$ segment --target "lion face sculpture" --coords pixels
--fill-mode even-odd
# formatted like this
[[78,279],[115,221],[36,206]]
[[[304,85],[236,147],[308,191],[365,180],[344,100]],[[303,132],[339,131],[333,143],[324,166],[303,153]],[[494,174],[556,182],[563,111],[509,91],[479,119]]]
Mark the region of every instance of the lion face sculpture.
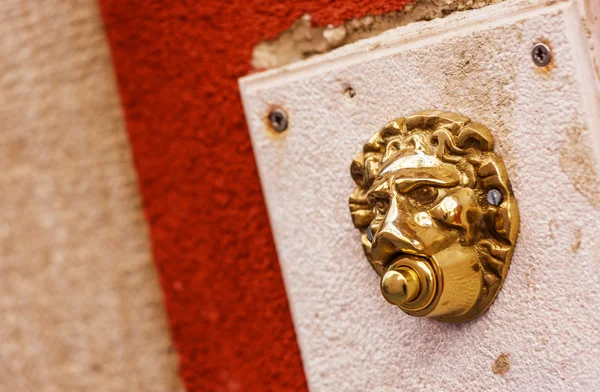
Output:
[[411,315],[432,317],[445,322],[463,322],[478,316],[489,307],[501,286],[508,269],[518,231],[519,221],[517,205],[502,161],[493,151],[493,137],[486,127],[457,114],[435,111],[426,111],[390,122],[368,141],[351,165],[351,174],[357,186],[350,196],[350,208],[354,224],[361,232],[364,251],[372,266],[382,278],[381,289],[385,298]]

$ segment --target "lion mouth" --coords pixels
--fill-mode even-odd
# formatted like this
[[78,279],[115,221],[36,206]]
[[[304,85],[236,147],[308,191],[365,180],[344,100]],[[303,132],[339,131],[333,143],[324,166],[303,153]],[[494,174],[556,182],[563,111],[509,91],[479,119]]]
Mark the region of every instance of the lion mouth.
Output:
[[418,252],[409,252],[404,251],[400,252],[396,252],[385,257],[380,263],[385,270],[389,270],[391,267],[399,262],[403,259],[421,259],[429,263],[431,262],[431,258],[428,256]]

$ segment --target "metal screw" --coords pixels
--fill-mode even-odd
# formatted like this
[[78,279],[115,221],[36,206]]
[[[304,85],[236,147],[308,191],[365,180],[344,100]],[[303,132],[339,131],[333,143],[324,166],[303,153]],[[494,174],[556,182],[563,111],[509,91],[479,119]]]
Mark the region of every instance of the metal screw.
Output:
[[503,199],[502,193],[497,189],[494,188],[487,192],[487,199],[488,203],[495,206],[499,206],[502,203]]
[[279,132],[279,133],[285,131],[288,127],[288,118],[287,114],[283,109],[279,108],[275,108],[269,113],[268,117],[270,124],[274,131]]
[[369,241],[372,242],[373,240],[372,232],[371,230],[371,226],[368,226],[366,230],[366,234]]
[[546,44],[542,43],[537,43],[532,50],[532,58],[535,64],[539,67],[543,67],[547,66],[550,62],[552,58],[552,53],[550,48]]

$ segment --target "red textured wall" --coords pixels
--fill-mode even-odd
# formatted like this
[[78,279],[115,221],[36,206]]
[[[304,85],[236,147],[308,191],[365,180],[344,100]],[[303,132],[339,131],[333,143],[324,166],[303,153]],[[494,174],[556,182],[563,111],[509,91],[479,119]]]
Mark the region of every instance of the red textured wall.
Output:
[[306,384],[242,109],[236,80],[249,72],[252,47],[263,39],[276,37],[304,13],[312,14],[315,25],[338,24],[350,18],[400,9],[410,0],[332,0],[296,1],[232,0],[223,1],[179,0],[99,0],[112,52],[151,237],[154,255],[164,294],[173,339],[180,356],[181,373],[188,391],[306,391]]

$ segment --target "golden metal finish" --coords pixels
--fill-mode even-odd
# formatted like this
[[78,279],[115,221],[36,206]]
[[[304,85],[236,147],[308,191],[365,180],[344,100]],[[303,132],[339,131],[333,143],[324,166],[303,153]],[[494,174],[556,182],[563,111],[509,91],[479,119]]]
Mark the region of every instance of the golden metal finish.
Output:
[[438,111],[424,111],[405,118],[396,119],[384,127],[368,141],[351,165],[351,174],[357,186],[348,200],[354,224],[361,232],[363,248],[368,259],[381,278],[381,290],[384,298],[410,315],[430,317],[443,322],[458,323],[469,321],[486,311],[496,297],[508,270],[519,228],[519,213],[503,161],[493,151],[493,136],[485,126],[458,114]]
[[401,265],[398,269],[390,269],[383,277],[381,283],[381,290],[383,295],[390,303],[398,305],[408,304],[414,300],[421,291],[419,277],[416,272],[412,269]]

